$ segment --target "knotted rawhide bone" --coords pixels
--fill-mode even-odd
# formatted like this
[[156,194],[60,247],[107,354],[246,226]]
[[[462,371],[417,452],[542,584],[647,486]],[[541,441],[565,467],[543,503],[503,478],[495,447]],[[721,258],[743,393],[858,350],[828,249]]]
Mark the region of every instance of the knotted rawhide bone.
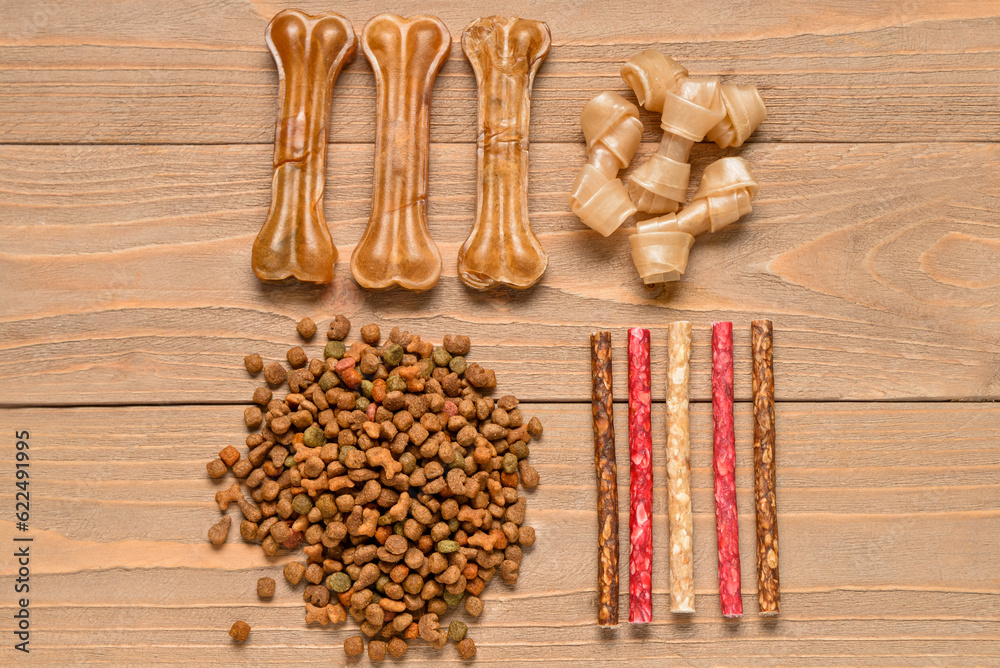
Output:
[[647,623],[652,621],[652,559],[653,555],[652,522],[653,472],[652,465],[651,404],[650,331],[644,328],[630,328],[628,332],[628,353],[630,486],[629,622],[634,623]]
[[716,79],[689,79],[687,70],[671,58],[653,50],[646,50],[629,61],[621,68],[621,76],[633,90],[642,106],[652,111],[661,112],[661,124],[664,134],[657,152],[645,163],[639,166],[630,177],[629,190],[638,210],[650,213],[668,213],[676,210],[685,197],[690,174],[689,156],[693,144],[707,137],[723,148],[740,146],[766,117],[766,108],[755,86],[720,85]]
[[451,50],[451,37],[444,23],[435,17],[421,16],[406,18],[391,14],[381,14],[368,21],[362,32],[362,48],[374,72],[376,88],[376,128],[372,207],[369,223],[351,258],[352,275],[361,286],[370,289],[385,289],[396,286],[415,291],[428,290],[438,282],[441,268],[440,252],[430,236],[426,221],[431,97],[435,77]]
[[778,536],[775,488],[775,422],[774,387],[772,361],[772,324],[770,320],[754,320],[751,324],[751,332],[753,371],[752,381],[754,426],[754,468],[757,540],[757,565],[759,609],[762,616],[777,615],[780,611],[780,600],[778,554]]
[[351,22],[333,12],[311,16],[290,8],[276,14],[265,30],[266,41],[276,63],[279,77],[279,107],[275,131],[271,206],[267,218],[253,244],[252,265],[255,274],[263,281],[280,281],[292,277],[307,283],[329,283],[333,278],[337,253],[325,220],[324,211],[327,142],[332,88],[341,69],[354,55],[358,43]]
[[630,237],[633,262],[646,285],[677,280],[685,272],[690,249],[697,235],[707,231],[717,232],[751,211],[751,202],[760,189],[746,161],[737,157],[726,157],[713,162],[704,171],[699,187],[688,206],[679,212],[641,221],[637,225],[637,233]]
[[606,91],[589,101],[581,112],[580,121],[589,154],[588,164],[584,165],[573,184],[569,202],[572,211],[587,225],[604,236],[608,236],[636,211],[625,186],[617,176],[619,170],[628,166],[641,140],[642,128],[637,107],[616,93]]
[[458,254],[458,271],[462,282],[476,290],[485,290],[500,284],[523,290],[534,285],[545,271],[548,259],[530,225],[527,196],[528,190],[530,96],[534,77],[549,51],[552,34],[544,22],[508,17],[477,18],[466,29],[462,38],[462,47],[475,72],[478,84],[477,197],[475,222],[471,232]]
[[668,360],[666,408],[667,414],[667,475],[669,534],[670,610],[675,613],[695,613],[695,594],[693,576],[693,525],[690,484],[689,380],[690,373],[691,323],[684,320],[668,324]]
[[734,396],[733,383],[733,347],[731,322],[716,322],[712,328],[712,385],[714,494],[717,531],[718,563],[718,574],[721,610],[724,617],[740,617],[743,612],[741,593],[741,575],[739,549],[738,515],[735,479],[735,439],[733,409]]
[[595,461],[597,481],[598,555],[598,625],[603,626],[614,626],[618,624],[619,568],[619,547],[617,477],[613,414],[611,333],[606,331],[591,333],[592,401]]

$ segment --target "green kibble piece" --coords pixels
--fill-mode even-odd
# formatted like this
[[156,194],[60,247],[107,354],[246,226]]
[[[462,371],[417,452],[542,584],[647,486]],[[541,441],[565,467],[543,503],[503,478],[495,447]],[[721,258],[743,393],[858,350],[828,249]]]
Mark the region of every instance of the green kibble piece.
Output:
[[376,592],[373,592],[373,594],[372,603],[377,604],[385,597]]
[[296,464],[295,460],[294,455],[288,455],[284,461],[284,465],[286,468],[290,468]]
[[332,591],[339,593],[345,592],[351,587],[352,583],[351,579],[345,572],[336,572],[327,577],[326,582],[326,587]]
[[[465,623],[455,620],[449,625],[448,634],[449,639],[457,643],[464,639],[467,633],[467,626]],[[449,594],[445,594],[443,598],[447,603]],[[462,598],[459,595],[459,600]]]
[[417,365],[420,371],[420,374],[423,379],[429,379],[432,375],[435,365],[435,364],[432,358],[425,358],[418,361]]
[[325,392],[339,385],[340,381],[339,377],[334,373],[330,371],[326,371],[321,376],[318,382],[321,389]]
[[465,459],[460,453],[456,452],[453,460],[450,464],[450,468],[465,468]]
[[444,367],[448,366],[452,359],[451,354],[441,346],[434,348],[431,358],[435,364],[440,367]]
[[460,547],[457,541],[451,540],[442,540],[437,543],[437,550],[439,553],[446,554],[456,552]]
[[393,533],[396,535],[403,536],[405,535],[404,530],[404,522],[396,522],[393,526]]
[[504,455],[502,464],[504,472],[509,473],[516,473],[518,466],[518,458],[512,453],[509,452]]
[[383,515],[378,518],[377,523],[378,526],[386,526],[392,523],[392,519],[387,515]]
[[371,399],[372,397],[373,383],[366,379],[361,381],[360,389],[364,397]]
[[409,475],[416,469],[416,457],[411,452],[404,452],[399,458],[399,463],[401,464],[403,473]]
[[293,498],[292,505],[293,510],[300,515],[306,515],[312,509],[313,505],[311,498],[306,493],[300,493]]
[[406,382],[398,375],[390,375],[386,380],[386,386],[387,392],[398,391],[406,391]]
[[384,590],[386,585],[391,582],[390,576],[383,574],[376,580],[375,587],[380,594],[384,594]]
[[455,533],[459,529],[460,523],[457,518],[452,518],[447,522],[449,529],[451,533]]
[[358,448],[352,445],[346,445],[340,448],[338,456],[338,461],[342,464],[346,464],[346,459],[347,453]]
[[334,340],[327,343],[324,350],[324,357],[328,358],[332,357],[339,360],[343,358],[346,353],[346,346],[342,341]]
[[446,592],[442,594],[443,601],[444,600],[448,606],[453,607],[457,606],[462,600],[464,596],[464,593],[460,594],[453,594]]
[[384,364],[388,367],[396,367],[401,363],[404,352],[403,348],[397,344],[392,344],[383,353],[382,357]]
[[317,424],[314,423],[307,428],[303,436],[303,441],[306,446],[310,448],[314,448],[321,447],[326,444],[326,439],[324,429]]
[[519,460],[528,457],[529,453],[529,448],[526,442],[518,440],[513,443],[509,446],[509,453],[512,453]]
[[369,399],[362,396],[357,398],[355,402],[355,410],[366,411],[371,403]]
[[325,520],[337,514],[338,510],[335,504],[335,499],[333,495],[329,493],[324,493],[316,500],[315,505],[321,512]]
[[450,370],[458,375],[463,375],[467,368],[467,362],[463,356],[452,357],[448,365]]

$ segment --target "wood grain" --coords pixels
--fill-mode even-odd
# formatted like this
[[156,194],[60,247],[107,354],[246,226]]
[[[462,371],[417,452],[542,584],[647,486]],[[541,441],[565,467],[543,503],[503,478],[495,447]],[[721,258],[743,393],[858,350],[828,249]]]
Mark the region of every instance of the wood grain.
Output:
[[[769,106],[769,118],[750,141],[811,142],[994,141],[1000,132],[1000,6],[993,0],[908,2],[852,0],[812,7],[790,0],[764,0],[748,8],[724,0],[654,9],[604,0],[588,2],[567,13],[559,4],[521,0],[503,5],[506,12],[549,22],[553,35],[553,48],[535,83],[532,114],[531,142],[582,142],[577,119],[584,102],[605,89],[628,92],[618,73],[621,63],[643,48],[657,48],[673,55],[694,73],[758,85]],[[264,25],[286,2],[224,0],[171,2],[169,9],[154,0],[125,0],[110,8],[91,0],[58,5],[6,4],[0,38],[0,136],[5,143],[272,143],[278,77],[263,40]],[[476,87],[471,69],[456,47],[440,75],[434,94],[432,141],[471,142],[475,139]],[[338,143],[374,141],[374,83],[368,65],[358,57],[338,79],[332,113],[331,140]],[[496,2],[407,2],[406,12],[439,14],[456,40],[469,21],[498,11]],[[336,5],[359,29],[377,10],[363,0],[349,0]],[[327,11],[329,4],[312,0],[295,5],[306,11]],[[644,114],[648,141],[658,140],[653,114]]]
[[[690,620],[668,613],[665,447],[658,437],[654,447],[654,624],[646,633],[627,626],[604,632],[594,625],[596,519],[588,405],[522,405],[526,415],[539,415],[547,429],[530,454],[543,479],[529,500],[528,521],[539,533],[514,589],[494,581],[486,591],[487,612],[469,625],[486,665],[586,665],[600,651],[601,665],[666,660],[697,666],[730,662],[732,656],[746,657],[746,665],[765,665],[775,653],[790,665],[858,665],[883,659],[915,665],[997,665],[1000,623],[995,613],[1000,581],[989,575],[1000,540],[1000,516],[994,502],[998,493],[1000,406],[929,404],[839,404],[779,403],[778,492],[782,509],[783,614],[777,621],[760,619],[755,609],[751,405],[743,402],[736,409],[738,477],[746,618],[735,624],[723,623],[718,611],[712,505],[710,406],[692,406],[692,464],[697,612]],[[276,573],[289,556],[267,559],[258,547],[242,544],[234,534],[221,550],[208,545],[204,532],[219,514],[211,495],[230,481],[211,481],[204,473],[204,462],[223,446],[243,440],[239,406],[0,410],[0,433],[31,430],[33,579],[39,588],[31,603],[39,621],[31,659],[43,663],[193,661],[209,663],[265,659],[279,663],[344,662],[336,646],[354,627],[305,628],[300,599],[279,576],[278,593],[270,604],[256,600],[255,578]],[[406,660],[431,664],[455,662],[455,651],[414,647]],[[225,633],[235,617],[247,619],[254,629],[247,647],[233,648]],[[663,406],[653,410],[653,435],[665,432]],[[14,448],[4,443],[0,466],[11,467]],[[941,530],[943,521],[949,529],[947,544],[926,539]],[[0,520],[0,541],[10,541],[13,525]],[[618,411],[617,430],[627,431],[625,411]],[[13,659],[9,646],[1,647],[0,663]],[[11,601],[3,600],[0,617],[10,618]],[[627,452],[619,450],[619,467],[627,467]],[[619,538],[627,551],[627,531]]]
[[[627,230],[601,240],[567,211],[566,195],[585,152],[582,145],[539,144],[532,147],[530,208],[534,227],[553,260],[540,285],[527,292],[472,293],[457,280],[455,258],[474,213],[474,145],[435,144],[431,149],[430,227],[445,260],[442,283],[428,294],[365,293],[350,279],[347,262],[369,216],[371,146],[343,145],[331,147],[327,216],[341,259],[331,287],[263,286],[250,271],[249,250],[269,203],[270,147],[0,147],[0,234],[5,240],[0,266],[5,286],[0,332],[0,398],[4,404],[78,404],[246,401],[255,385],[242,368],[242,355],[253,351],[278,359],[295,340],[294,323],[305,314],[321,322],[343,311],[359,326],[371,320],[404,327],[439,340],[445,333],[470,333],[477,359],[497,368],[502,384],[515,382],[525,400],[582,400],[589,396],[587,339],[593,328],[611,328],[622,347],[626,327],[640,325],[653,329],[653,374],[665,373],[666,323],[680,317],[694,322],[691,391],[696,401],[709,398],[708,327],[713,320],[735,321],[737,398],[750,397],[749,320],[767,316],[776,322],[776,393],[779,400],[994,399],[1000,397],[1000,336],[996,326],[1000,297],[1000,193],[994,176],[1000,168],[1000,147],[994,144],[753,145],[743,151],[762,184],[752,215],[697,245],[684,280],[658,293],[642,288],[628,254]],[[704,166],[721,152],[699,145],[695,158],[694,187]],[[664,397],[664,382],[653,380],[654,397]]]

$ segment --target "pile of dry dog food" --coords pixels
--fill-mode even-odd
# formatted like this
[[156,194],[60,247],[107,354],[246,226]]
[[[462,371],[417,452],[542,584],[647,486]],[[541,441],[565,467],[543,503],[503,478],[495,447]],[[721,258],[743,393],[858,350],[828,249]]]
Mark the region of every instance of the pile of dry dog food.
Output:
[[[453,639],[462,658],[471,658],[477,651],[464,623],[455,620],[444,630],[439,619],[460,605],[475,618],[484,610],[480,594],[495,575],[511,586],[517,581],[524,548],[534,544],[535,529],[524,525],[526,497],[517,493],[518,485],[534,488],[539,475],[527,461],[530,440],[543,433],[538,418],[525,419],[511,394],[496,400],[483,394],[497,386],[494,372],[465,360],[471,346],[468,336],[445,336],[441,347],[395,328],[383,343],[378,325],[361,327],[361,341],[345,345],[351,324],[340,314],[331,323],[322,359],[311,359],[300,346],[287,351],[288,369],[278,361],[266,365],[256,353],[244,359],[249,373],[265,377],[243,416],[250,433],[245,456],[229,445],[206,468],[213,479],[232,473],[250,489],[248,500],[239,481],[215,495],[222,512],[235,502],[243,515],[239,530],[243,540],[259,543],[268,555],[301,549],[306,563],[290,562],[283,575],[294,586],[305,580],[306,623],[338,624],[350,616],[359,622],[372,660],[405,654],[409,641],[419,637],[440,648]],[[212,544],[225,543],[232,519],[227,515],[208,531]],[[356,656],[364,650],[364,637],[355,635],[344,642],[345,653]],[[298,332],[307,341],[316,334],[316,325],[308,318],[299,323]],[[263,577],[257,584],[261,599],[274,596],[274,581]],[[240,620],[229,633],[241,643],[251,627]],[[274,392],[287,383],[288,394],[278,399]]]

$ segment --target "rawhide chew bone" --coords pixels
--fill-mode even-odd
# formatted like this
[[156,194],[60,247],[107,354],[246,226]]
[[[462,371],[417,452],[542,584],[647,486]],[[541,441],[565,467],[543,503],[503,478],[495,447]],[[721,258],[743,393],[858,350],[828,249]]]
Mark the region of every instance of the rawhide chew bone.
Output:
[[755,86],[747,85],[723,84],[721,88],[721,94],[726,113],[724,118],[706,134],[706,138],[714,142],[721,148],[741,146],[746,140],[766,118],[767,112],[763,99]]
[[775,425],[774,386],[772,362],[772,324],[770,320],[754,320],[751,324],[751,332],[753,371],[752,381],[754,426],[754,466],[757,548],[757,565],[759,609],[762,616],[771,616],[780,613],[780,600],[778,554],[778,537],[775,489]]
[[592,398],[593,424],[597,483],[598,551],[598,625],[603,626],[614,626],[618,624],[619,566],[617,471],[615,454],[613,410],[611,334],[608,330],[591,334]]
[[693,577],[693,527],[690,482],[689,378],[690,374],[691,324],[684,320],[668,324],[668,360],[666,408],[667,414],[667,454],[669,541],[670,608],[673,613],[695,613],[695,595]]
[[760,189],[746,161],[737,157],[726,157],[713,162],[704,171],[699,187],[688,206],[679,212],[641,221],[637,225],[637,233],[630,237],[633,261],[644,283],[651,284],[678,280],[685,271],[689,253],[695,236],[707,231],[717,232],[751,211],[751,202]]
[[279,281],[292,277],[307,283],[329,283],[333,278],[337,253],[324,217],[327,142],[332,88],[341,69],[354,55],[358,43],[351,22],[338,14],[330,12],[313,16],[288,8],[274,16],[265,31],[266,42],[276,62],[279,78],[279,109],[275,129],[271,208],[252,248],[252,268],[261,281]]
[[628,406],[630,469],[630,490],[629,621],[633,623],[647,623],[652,621],[652,590],[651,583],[653,550],[652,535],[652,507],[653,485],[651,424],[650,407],[651,402],[650,331],[644,328],[630,328],[628,332],[628,370],[629,402]]
[[637,107],[615,93],[606,91],[589,101],[581,113],[580,122],[587,144],[589,159],[576,177],[569,200],[571,210],[587,225],[604,236],[610,235],[636,210],[623,183],[617,177],[618,171],[629,165],[641,140],[642,128]]
[[734,392],[733,387],[733,347],[731,322],[719,322],[712,325],[712,385],[714,493],[717,530],[719,592],[722,614],[726,617],[738,617],[742,615],[741,580],[738,527],[738,515],[735,480],[735,439],[733,413]]
[[451,37],[444,23],[435,17],[421,16],[406,18],[392,14],[381,14],[369,20],[362,32],[362,48],[374,72],[376,88],[376,140],[371,213],[368,225],[351,258],[352,275],[361,286],[370,289],[385,289],[396,286],[415,291],[428,290],[438,282],[441,268],[440,253],[430,236],[426,221],[431,94],[436,75],[451,50]]
[[463,282],[474,289],[483,290],[499,285],[522,289],[533,286],[545,271],[548,259],[530,225],[527,200],[528,186],[530,96],[534,77],[549,51],[552,33],[544,22],[508,17],[477,18],[466,29],[462,38],[462,47],[474,70],[478,82],[477,197],[475,222],[471,232],[458,254],[458,273]]

